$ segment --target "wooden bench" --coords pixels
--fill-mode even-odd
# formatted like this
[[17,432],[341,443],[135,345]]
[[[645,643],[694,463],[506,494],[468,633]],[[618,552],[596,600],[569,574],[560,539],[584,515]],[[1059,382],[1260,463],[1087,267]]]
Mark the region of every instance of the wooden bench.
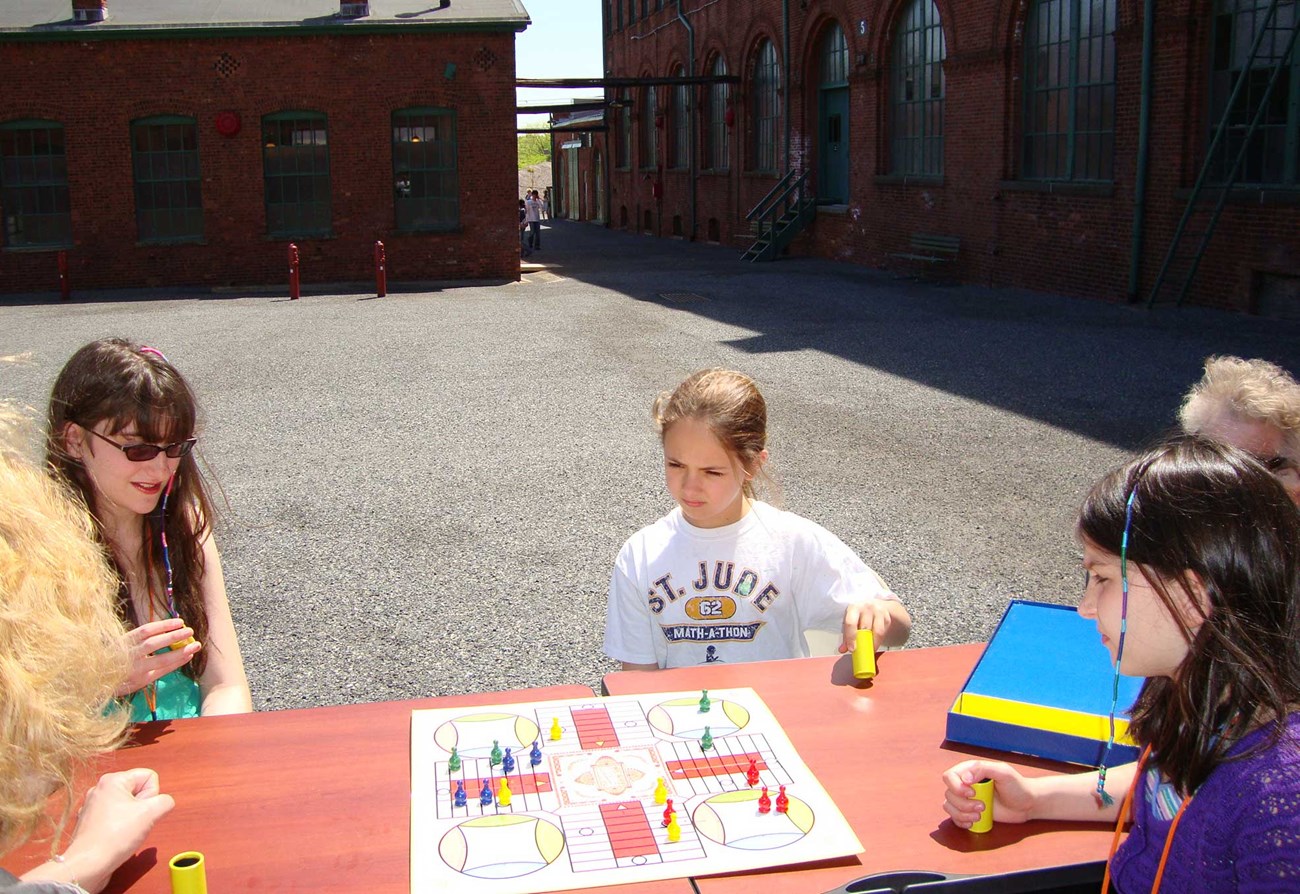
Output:
[[889,257],[925,265],[927,267],[934,264],[954,261],[960,250],[960,237],[918,233],[913,233],[910,238],[910,252],[890,253]]

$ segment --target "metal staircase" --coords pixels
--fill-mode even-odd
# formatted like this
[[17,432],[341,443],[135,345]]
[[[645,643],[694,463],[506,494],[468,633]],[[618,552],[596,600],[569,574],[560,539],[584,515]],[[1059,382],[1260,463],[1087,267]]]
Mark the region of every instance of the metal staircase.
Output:
[[[1233,186],[1237,183],[1256,131],[1264,119],[1275,88],[1281,78],[1289,76],[1290,59],[1300,32],[1300,17],[1293,15],[1290,24],[1279,23],[1279,10],[1282,0],[1272,0],[1253,39],[1247,60],[1237,75],[1223,113],[1215,128],[1203,163],[1147,301],[1148,310],[1157,304],[1163,285],[1177,285],[1176,305],[1181,305],[1189,290]],[[1271,68],[1266,86],[1256,97],[1248,94],[1247,107],[1238,109],[1238,103],[1258,60]],[[1227,160],[1231,146],[1225,145],[1225,139],[1239,146],[1229,166]]]
[[751,222],[755,241],[742,255],[742,261],[774,261],[781,253],[815,218],[816,201],[807,185],[809,171],[797,176],[792,168],[748,214],[746,219]]

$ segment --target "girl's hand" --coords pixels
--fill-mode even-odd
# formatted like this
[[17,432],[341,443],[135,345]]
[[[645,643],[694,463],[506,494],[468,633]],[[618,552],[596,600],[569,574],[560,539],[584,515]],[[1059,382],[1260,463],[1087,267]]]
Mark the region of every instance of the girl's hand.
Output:
[[191,638],[194,632],[180,619],[169,618],[147,623],[130,631],[127,635],[127,643],[132,656],[132,663],[129,676],[115,694],[120,697],[128,696],[189,662],[202,648],[200,643],[194,642],[173,651],[169,650],[156,655],[154,653]]
[[850,605],[846,608],[843,619],[843,639],[839,648],[840,654],[854,651],[858,629],[871,629],[877,647],[883,647],[891,643],[889,633],[895,622],[893,607],[900,604],[890,600],[870,599],[864,602]]
[[93,894],[106,886],[113,872],[139,849],[154,824],[174,807],[172,796],[160,794],[158,776],[153,770],[138,768],[126,771],[105,774],[88,793],[81,809],[71,841],[60,862],[45,864],[27,875],[28,881],[43,878],[76,882]]
[[995,761],[973,760],[958,764],[946,771],[942,777],[946,787],[944,808],[958,828],[969,828],[980,819],[984,807],[983,803],[975,798],[973,783],[992,778],[994,785],[993,820],[1002,823],[1023,823],[1030,819],[1037,800],[1031,781],[1007,764]]

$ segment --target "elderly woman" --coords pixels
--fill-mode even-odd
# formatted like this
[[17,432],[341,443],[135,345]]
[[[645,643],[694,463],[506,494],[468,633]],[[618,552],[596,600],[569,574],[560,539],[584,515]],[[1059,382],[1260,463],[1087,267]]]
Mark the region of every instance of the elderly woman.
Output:
[[1300,384],[1281,367],[1263,360],[1214,355],[1206,360],[1202,379],[1189,390],[1179,412],[1180,425],[1186,433],[1197,434],[1234,446],[1251,454],[1276,476],[1293,501],[1300,505]]
[[[33,467],[18,453],[20,418],[11,411],[0,407],[0,727],[0,856],[25,841],[50,811],[50,798],[57,795],[63,807],[54,841],[58,841],[74,806],[73,774],[92,757],[114,747],[122,738],[128,717],[112,699],[130,668],[122,626],[113,604],[117,585],[93,536],[90,518],[41,470]],[[174,806],[171,797],[159,793],[158,778],[150,769],[105,774],[87,794],[66,849],[18,879],[0,868],[0,892],[43,894],[101,891],[117,867],[136,851],[155,822]]]

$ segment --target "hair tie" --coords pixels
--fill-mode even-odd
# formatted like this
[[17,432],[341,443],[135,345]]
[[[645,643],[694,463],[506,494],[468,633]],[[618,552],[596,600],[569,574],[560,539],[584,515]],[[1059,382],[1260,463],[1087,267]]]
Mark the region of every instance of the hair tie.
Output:
[[161,351],[155,348],[147,346],[142,346],[137,350],[142,354],[153,354],[166,363],[170,363],[170,362]]

